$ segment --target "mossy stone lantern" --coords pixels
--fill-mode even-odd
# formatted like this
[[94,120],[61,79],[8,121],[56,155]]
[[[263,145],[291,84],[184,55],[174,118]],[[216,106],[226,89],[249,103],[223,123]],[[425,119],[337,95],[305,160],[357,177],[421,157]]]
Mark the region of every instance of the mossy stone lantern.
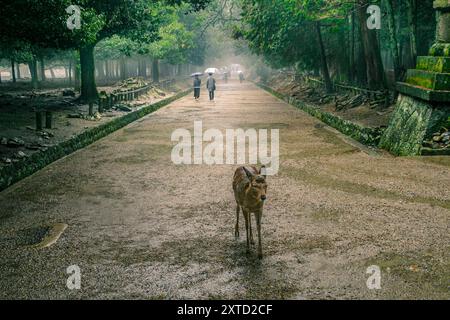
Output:
[[[437,23],[435,40],[427,56],[418,56],[416,69],[407,70],[406,81],[397,83],[397,88],[400,93],[396,108],[389,125],[381,139],[380,146],[398,155],[409,155],[432,154],[433,152],[422,147],[423,140],[430,138],[434,132],[439,131],[440,127],[448,123],[450,115],[450,0],[435,0],[433,6],[437,13]],[[443,154],[450,154],[450,150],[442,150]]]

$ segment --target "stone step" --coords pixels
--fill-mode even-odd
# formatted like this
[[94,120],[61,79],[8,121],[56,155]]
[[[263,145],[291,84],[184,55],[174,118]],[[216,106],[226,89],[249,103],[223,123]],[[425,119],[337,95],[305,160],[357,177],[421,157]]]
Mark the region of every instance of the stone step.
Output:
[[414,69],[409,69],[407,72],[407,78],[406,83],[417,86],[430,89],[439,91],[441,90],[446,91],[450,90],[450,73],[442,73],[430,71]]
[[406,83],[397,82],[396,86],[398,91],[404,94],[415,97],[419,98],[426,101],[443,102],[450,102],[450,91],[438,91],[429,89],[414,85]]
[[417,57],[417,64],[416,69],[421,70],[425,70],[433,72],[444,73],[450,73],[450,57],[444,57],[424,56],[421,56]]

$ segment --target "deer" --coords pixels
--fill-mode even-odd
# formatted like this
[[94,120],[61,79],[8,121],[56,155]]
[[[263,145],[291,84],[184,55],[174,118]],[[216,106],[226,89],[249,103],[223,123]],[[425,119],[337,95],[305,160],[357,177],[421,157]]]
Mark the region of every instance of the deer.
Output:
[[264,203],[267,198],[267,188],[265,166],[262,166],[259,170],[254,166],[247,167],[243,166],[238,168],[235,172],[232,184],[237,207],[236,208],[236,216],[235,235],[236,239],[239,238],[239,214],[241,209],[243,213],[245,222],[247,246],[247,254],[250,250],[250,245],[254,245],[251,222],[251,214],[255,214],[258,236],[258,258],[262,260],[261,229],[261,222]]

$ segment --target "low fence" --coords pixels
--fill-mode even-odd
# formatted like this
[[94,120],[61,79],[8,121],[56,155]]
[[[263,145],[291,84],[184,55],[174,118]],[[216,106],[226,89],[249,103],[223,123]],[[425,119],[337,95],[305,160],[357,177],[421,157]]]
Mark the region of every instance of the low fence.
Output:
[[[155,83],[151,83],[142,87],[133,89],[123,90],[113,92],[109,94],[104,94],[100,96],[97,102],[98,106],[98,112],[102,113],[106,109],[111,109],[116,103],[132,101],[138,99],[142,96],[148,93],[151,89],[155,87]],[[165,89],[173,85],[176,81],[176,79],[168,79],[162,81],[158,83],[159,87]],[[89,110],[90,115],[92,115],[93,109],[93,103],[91,103]]]
[[[349,92],[355,95],[363,95],[374,101],[379,101],[383,100],[386,106],[395,100],[395,93],[388,90],[381,91],[379,90],[372,90],[341,84],[336,82],[332,82],[332,87],[335,92]],[[307,83],[315,87],[320,86],[325,86],[325,84],[322,80],[305,75],[299,74],[295,72],[289,71],[280,71],[280,73],[290,76],[295,80],[302,80]]]

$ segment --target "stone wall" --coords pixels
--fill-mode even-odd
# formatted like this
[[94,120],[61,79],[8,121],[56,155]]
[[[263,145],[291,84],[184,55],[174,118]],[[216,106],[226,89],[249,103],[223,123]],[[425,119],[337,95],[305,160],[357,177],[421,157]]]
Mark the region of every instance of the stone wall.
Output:
[[396,155],[404,156],[419,155],[422,153],[422,145],[424,140],[430,138],[434,132],[439,131],[440,127],[444,125],[443,120],[447,119],[450,115],[450,107],[436,106],[435,108],[431,103],[416,98],[400,94],[395,111],[391,119],[389,126],[385,131],[380,142],[380,147],[386,149]]
[[3,190],[22,179],[34,173],[55,161],[79,149],[83,148],[138,119],[143,117],[157,110],[190,93],[193,90],[189,89],[168,98],[129,113],[121,117],[114,119],[109,122],[90,129],[70,139],[49,148],[47,150],[34,153],[29,157],[17,163],[4,167],[0,169],[0,191]]

